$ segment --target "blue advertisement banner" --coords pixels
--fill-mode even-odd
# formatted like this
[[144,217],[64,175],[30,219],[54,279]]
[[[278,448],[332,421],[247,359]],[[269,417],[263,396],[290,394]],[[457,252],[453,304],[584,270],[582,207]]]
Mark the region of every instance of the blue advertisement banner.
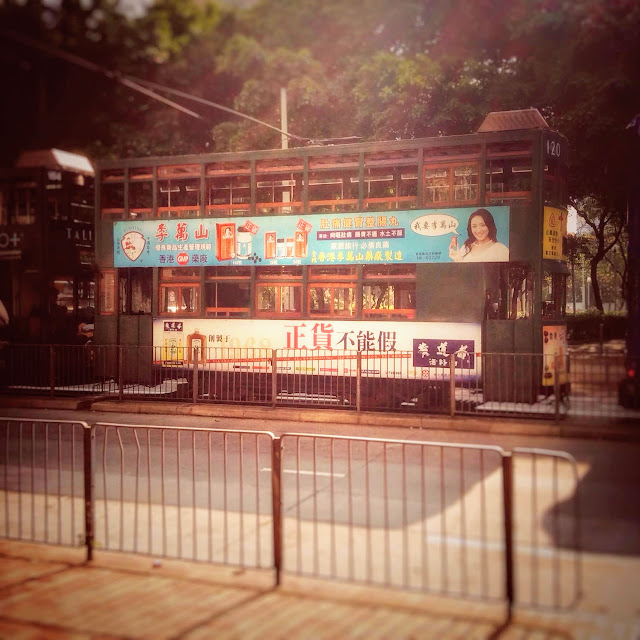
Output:
[[283,216],[259,216],[251,218],[207,218],[164,220],[122,221],[114,223],[114,266],[119,267],[273,265],[334,265],[396,263],[501,262],[509,260],[509,206],[482,207],[357,213],[336,213],[332,212]]

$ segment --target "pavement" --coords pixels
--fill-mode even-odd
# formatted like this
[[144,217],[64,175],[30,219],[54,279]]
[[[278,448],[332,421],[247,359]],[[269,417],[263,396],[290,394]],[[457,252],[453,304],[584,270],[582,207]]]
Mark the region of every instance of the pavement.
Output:
[[[320,638],[425,639],[582,640],[640,640],[640,558],[594,555],[589,564],[594,591],[572,610],[548,611],[516,607],[509,621],[504,602],[492,603],[286,575],[286,567],[280,585],[276,586],[273,572],[186,562],[95,550],[92,561],[86,561],[86,549],[0,540],[0,638],[29,640],[162,638],[313,639]],[[338,423],[460,431],[640,441],[638,423],[560,424],[542,420],[499,420],[483,418],[396,415],[342,411],[128,401],[118,402],[101,399],[21,398],[0,398],[0,407],[23,407],[64,410],[89,409],[102,412],[162,414],[166,425],[171,415],[220,416],[263,420],[262,428],[271,429],[267,420],[303,420],[328,425]]]

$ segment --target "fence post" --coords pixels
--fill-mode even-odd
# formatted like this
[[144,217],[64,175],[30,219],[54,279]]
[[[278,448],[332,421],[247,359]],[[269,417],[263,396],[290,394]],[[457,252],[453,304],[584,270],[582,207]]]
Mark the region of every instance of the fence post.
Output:
[[280,437],[275,437],[272,441],[272,458],[271,462],[272,474],[272,500],[273,522],[273,551],[274,557],[275,579],[276,586],[280,586],[282,565],[282,506],[281,483],[281,468],[282,446]]
[[118,395],[119,401],[123,401],[123,395],[124,397],[123,388],[123,352],[123,345],[118,345],[118,356],[117,360],[118,374]]
[[361,410],[362,379],[362,352],[358,349],[356,359],[357,368],[356,375],[356,409],[359,413]]
[[450,417],[455,417],[455,405],[456,401],[455,396],[455,354],[451,353],[449,356],[450,372]]
[[271,364],[272,370],[272,376],[271,380],[272,384],[272,405],[275,409],[276,404],[277,388],[277,349],[272,349],[272,360]]
[[92,561],[95,535],[94,528],[94,487],[93,464],[93,445],[95,436],[94,432],[95,426],[87,426],[83,428],[84,444],[84,488],[85,510],[85,543],[87,550],[87,561]]
[[54,398],[55,393],[55,352],[54,345],[49,345],[49,375],[50,397]]
[[192,354],[194,366],[193,367],[193,382],[192,386],[193,390],[193,404],[197,404],[197,401],[199,389],[198,368],[199,354],[199,350],[198,346],[194,346]]
[[555,422],[558,423],[560,419],[560,404],[561,400],[560,395],[560,357],[558,353],[555,353],[553,357],[554,357],[554,387],[555,409]]
[[503,502],[503,516],[505,540],[505,584],[507,604],[507,622],[511,622],[515,595],[514,581],[513,534],[513,460],[511,452],[503,453],[502,460]]

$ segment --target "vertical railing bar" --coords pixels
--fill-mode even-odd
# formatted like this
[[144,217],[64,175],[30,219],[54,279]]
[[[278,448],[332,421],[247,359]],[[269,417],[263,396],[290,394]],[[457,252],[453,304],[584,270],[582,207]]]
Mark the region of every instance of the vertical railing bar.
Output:
[[147,488],[148,510],[148,537],[149,553],[153,555],[153,514],[152,499],[151,476],[151,430],[147,428],[146,432],[147,436],[146,440],[147,446]]
[[507,624],[512,620],[513,608],[515,598],[514,565],[514,550],[513,539],[514,525],[513,490],[513,458],[511,453],[504,453],[502,457],[503,507],[503,519],[505,543],[505,594],[507,602]]
[[48,507],[49,495],[48,477],[49,457],[49,422],[46,422],[44,426],[45,432],[45,448],[44,471],[44,508],[45,522],[44,541],[49,543],[49,529],[48,525],[49,521],[49,511]]
[[348,523],[349,547],[348,551],[349,571],[349,578],[354,579],[355,577],[354,558],[354,532],[353,509],[353,497],[352,474],[352,441],[348,439],[347,446],[348,485]]
[[181,451],[180,430],[176,430],[174,431],[176,438],[176,459],[177,467],[176,476],[177,498],[177,546],[178,558],[182,559],[182,515],[181,492]]
[[273,532],[273,557],[275,573],[275,584],[279,587],[281,580],[281,574],[283,566],[282,545],[283,533],[282,510],[283,506],[282,499],[282,451],[283,447],[281,438],[277,437],[271,440],[271,463],[272,475],[271,473]]
[[444,592],[448,592],[448,565],[446,519],[446,505],[444,459],[444,447],[440,446],[440,490],[441,536],[441,586]]
[[71,440],[71,479],[70,483],[71,501],[71,540],[75,545],[76,537],[75,506],[75,467],[76,445],[76,423],[71,428],[72,435]]
[[301,544],[302,537],[301,520],[300,482],[300,455],[301,437],[296,435],[296,539],[297,561],[298,573],[303,573],[302,553]]
[[224,562],[228,563],[228,495],[227,472],[227,457],[228,435],[225,431],[223,435],[223,538],[224,558]]
[[313,454],[312,458],[313,468],[313,548],[314,552],[313,557],[314,576],[317,576],[319,571],[318,556],[318,514],[317,507],[318,503],[317,490],[317,439],[313,437]]
[[254,474],[256,487],[255,494],[256,509],[255,528],[256,533],[255,537],[256,545],[256,566],[261,568],[261,546],[260,542],[261,538],[260,531],[260,517],[261,513],[260,496],[260,473],[259,469],[260,449],[260,438],[257,433],[254,438],[254,449],[255,453],[254,458]]
[[532,604],[538,604],[538,559],[539,553],[538,546],[537,523],[537,515],[538,511],[537,504],[537,455],[533,452],[531,453],[532,471],[531,522],[531,527],[533,554],[532,563],[533,567],[532,576]]
[[486,485],[484,459],[485,455],[485,450],[479,449],[479,461],[481,489],[481,493],[480,497],[481,503],[481,537],[482,543],[481,564],[482,586],[482,595],[485,599],[489,594],[489,582],[487,557],[488,551],[487,536],[486,499]]
[[193,529],[192,533],[193,539],[192,557],[195,561],[197,558],[197,501],[196,478],[196,460],[195,431],[191,431],[192,441],[192,498],[193,502],[192,506],[193,514],[193,520],[192,525]]
[[95,498],[94,453],[95,427],[83,427],[83,465],[84,487],[85,527],[85,543],[87,550],[87,561],[92,561],[95,536]]
[[336,546],[335,529],[336,525],[335,518],[335,494],[334,457],[335,451],[334,449],[335,441],[332,437],[330,443],[330,498],[331,520],[330,545],[331,553],[331,573],[332,577],[336,577]]
[[366,508],[366,547],[367,551],[366,555],[367,561],[367,581],[370,582],[372,578],[372,560],[371,555],[372,551],[371,530],[370,495],[370,480],[369,457],[369,441],[365,441],[365,494],[366,498],[365,502]]
[[389,587],[391,583],[390,560],[390,545],[389,522],[389,505],[388,482],[388,474],[387,443],[383,443],[383,491],[384,513],[384,530],[385,552],[385,584]]
[[[31,426],[31,519],[30,528],[31,536],[34,540],[35,538],[34,532],[35,528],[35,461],[36,457],[35,452],[35,431],[36,423],[32,421]],[[6,483],[4,488],[8,489]],[[46,503],[45,505],[45,511],[46,509]]]
[[404,558],[403,569],[404,573],[403,580],[405,587],[409,587],[410,578],[409,567],[409,554],[408,531],[407,491],[407,480],[406,475],[407,471],[406,458],[406,444],[402,443],[402,495],[403,517],[402,532],[403,530],[403,560]]
[[207,517],[208,527],[208,559],[211,563],[213,555],[213,544],[212,513],[213,509],[212,502],[212,458],[211,454],[212,438],[213,435],[210,431],[207,435],[207,469],[208,489],[207,493],[208,501]]
[[124,448],[122,441],[121,431],[119,427],[116,428],[116,432],[120,449],[120,505],[119,503],[120,511],[120,535],[119,535],[120,551],[124,550],[124,481],[125,471]]
[[62,544],[62,470],[62,458],[61,454],[62,442],[62,424],[58,422],[58,475],[57,498],[57,510],[58,516],[57,520],[58,530],[58,544]]
[[466,493],[464,463],[464,448],[460,448],[459,466],[461,495],[461,520],[460,524],[462,543],[461,587],[462,595],[468,595],[468,545],[466,519]]
[[425,459],[426,446],[422,445],[421,449],[421,536],[422,560],[422,587],[426,588],[429,583],[428,548],[429,547],[428,540],[427,513],[427,479]]
[[103,454],[103,490],[104,510],[105,516],[104,520],[105,524],[105,548],[109,550],[109,528],[108,524],[109,520],[108,513],[108,499],[107,476],[107,447],[109,427],[104,427]]
[[167,530],[166,507],[166,429],[162,429],[161,436],[161,470],[162,468],[161,483],[162,511],[162,543],[163,557],[167,557]]
[[239,501],[240,533],[240,542],[239,557],[240,565],[244,567],[244,549],[245,545],[244,528],[245,517],[244,508],[244,486],[243,482],[244,472],[244,434],[240,433],[239,436],[239,462],[238,471]]
[[139,440],[137,430],[135,427],[133,430],[133,434],[136,447],[136,467],[135,476],[134,499],[134,535],[133,544],[134,552],[138,551],[139,518],[139,501],[140,458],[141,454]]
[[[561,566],[559,554],[559,545],[554,545],[553,552],[553,574],[554,580],[554,606],[559,608],[561,599],[560,591],[561,575]],[[559,504],[558,495],[558,460],[557,456],[552,456],[553,475],[552,476],[552,504],[555,505]],[[558,525],[559,520],[558,509],[554,509],[552,517],[553,525],[552,524],[554,540],[560,540]]]

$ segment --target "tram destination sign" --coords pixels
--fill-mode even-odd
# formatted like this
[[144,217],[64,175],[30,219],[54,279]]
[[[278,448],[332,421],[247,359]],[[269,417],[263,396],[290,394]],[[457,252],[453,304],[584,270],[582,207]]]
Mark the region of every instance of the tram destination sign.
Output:
[[509,260],[509,206],[481,207],[355,213],[329,212],[280,216],[260,216],[244,218],[203,218],[163,220],[119,221],[114,224],[114,266],[119,267],[145,267],[168,266],[174,267],[260,265],[301,265],[320,264],[331,265],[472,262],[504,262]]

